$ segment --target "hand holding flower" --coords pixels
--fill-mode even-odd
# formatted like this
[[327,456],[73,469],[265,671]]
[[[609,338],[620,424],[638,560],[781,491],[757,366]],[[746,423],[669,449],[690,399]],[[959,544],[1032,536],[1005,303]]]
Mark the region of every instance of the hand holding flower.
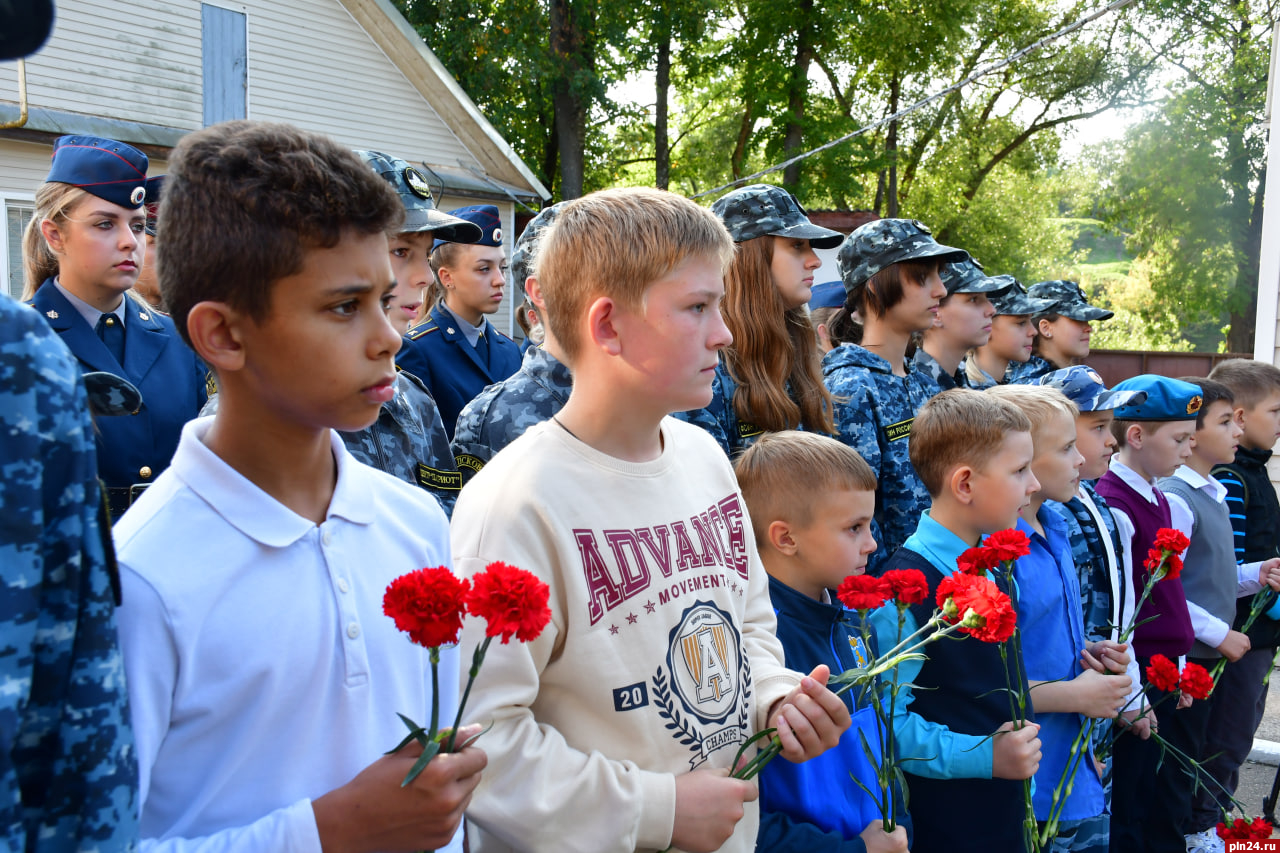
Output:
[[771,709],[769,717],[776,729],[776,736],[781,743],[781,755],[794,763],[799,763],[816,756],[837,745],[841,736],[851,725],[851,715],[844,702],[826,686],[830,676],[829,667],[820,664],[794,689],[784,698],[777,701]]

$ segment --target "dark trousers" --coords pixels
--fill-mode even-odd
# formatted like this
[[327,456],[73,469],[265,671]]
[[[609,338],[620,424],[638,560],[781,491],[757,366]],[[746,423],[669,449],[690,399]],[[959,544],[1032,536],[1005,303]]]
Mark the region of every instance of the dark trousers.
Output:
[[1208,757],[1203,769],[1224,788],[1226,792],[1211,782],[1208,790],[1197,790],[1193,802],[1193,825],[1196,831],[1213,826],[1222,819],[1222,811],[1232,809],[1228,793],[1234,795],[1239,783],[1239,769],[1251,752],[1254,736],[1265,712],[1267,689],[1263,681],[1270,669],[1275,650],[1269,647],[1249,651],[1239,662],[1227,664],[1210,700],[1211,706],[1203,754]]
[[[1186,853],[1185,834],[1189,833],[1192,779],[1172,755],[1164,756],[1154,737],[1144,741],[1132,733],[1118,733],[1113,751],[1112,815],[1110,849],[1114,853]],[[1167,694],[1147,685],[1147,699],[1156,709],[1157,733],[1172,746],[1184,752],[1194,747],[1192,732],[1204,723],[1196,719],[1194,702],[1191,708],[1181,711],[1176,710],[1176,694]],[[1149,660],[1140,658],[1139,662],[1144,679]]]

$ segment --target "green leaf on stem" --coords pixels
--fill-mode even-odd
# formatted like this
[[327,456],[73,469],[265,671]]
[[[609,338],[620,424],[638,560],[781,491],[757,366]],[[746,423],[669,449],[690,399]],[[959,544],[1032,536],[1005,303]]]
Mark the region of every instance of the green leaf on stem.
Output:
[[401,784],[402,788],[408,786],[426,768],[428,764],[440,751],[440,744],[434,741],[430,741],[424,748],[423,752],[419,757],[404,779]]

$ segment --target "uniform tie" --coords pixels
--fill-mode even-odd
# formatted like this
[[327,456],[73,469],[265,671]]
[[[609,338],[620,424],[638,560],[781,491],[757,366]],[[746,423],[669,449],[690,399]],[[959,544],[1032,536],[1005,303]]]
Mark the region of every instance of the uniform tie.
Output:
[[105,313],[99,317],[95,330],[98,336],[103,342],[118,364],[123,365],[124,356],[125,334],[123,324],[115,314]]
[[487,369],[489,365],[489,343],[488,338],[484,331],[482,330],[476,342],[475,348],[480,361]]

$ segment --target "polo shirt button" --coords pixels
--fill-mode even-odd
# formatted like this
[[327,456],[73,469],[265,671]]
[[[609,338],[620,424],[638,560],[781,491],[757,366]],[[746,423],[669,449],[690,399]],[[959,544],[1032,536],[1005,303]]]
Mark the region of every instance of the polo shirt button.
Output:
[[332,538],[331,534],[328,530],[324,530],[322,534],[321,541],[324,546],[328,546],[332,543]]
[[348,582],[345,578],[340,578],[338,581],[338,589],[343,593],[348,593],[350,590],[350,586]]
[[360,628],[358,623],[352,622],[347,629],[347,634],[350,639],[357,639],[360,634]]

